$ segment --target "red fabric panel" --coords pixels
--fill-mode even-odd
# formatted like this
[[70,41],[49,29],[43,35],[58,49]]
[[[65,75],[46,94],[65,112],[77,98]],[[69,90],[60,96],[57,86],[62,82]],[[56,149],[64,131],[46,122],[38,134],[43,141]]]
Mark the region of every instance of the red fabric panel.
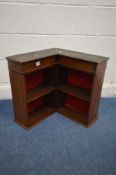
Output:
[[40,108],[44,103],[43,98],[39,98],[41,99],[34,100],[34,101],[29,103],[27,106],[28,112],[30,113],[37,109],[38,108]]
[[43,72],[41,71],[37,72],[35,72],[31,74],[27,75],[26,80],[26,86],[27,90],[31,89],[38,86],[43,84]]
[[69,94],[65,102],[65,106],[68,107],[72,108],[72,109],[76,110],[76,109],[84,114],[88,114],[89,107],[89,103],[85,101],[74,97],[70,95]]
[[69,72],[68,79],[68,84],[71,85],[77,86],[80,87],[85,88],[89,90],[92,88],[93,81],[93,77],[90,75],[80,72],[74,71],[73,70]]

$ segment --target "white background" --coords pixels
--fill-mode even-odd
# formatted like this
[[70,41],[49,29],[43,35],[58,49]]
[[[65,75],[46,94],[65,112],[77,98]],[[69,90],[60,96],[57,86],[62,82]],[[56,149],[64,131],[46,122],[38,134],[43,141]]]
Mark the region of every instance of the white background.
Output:
[[8,0],[0,1],[0,98],[9,98],[11,97],[7,63],[5,59],[6,56],[43,49],[54,47],[56,47],[74,50],[81,52],[89,53],[94,54],[106,56],[110,58],[107,66],[102,94],[104,96],[116,95],[116,0],[32,0]]

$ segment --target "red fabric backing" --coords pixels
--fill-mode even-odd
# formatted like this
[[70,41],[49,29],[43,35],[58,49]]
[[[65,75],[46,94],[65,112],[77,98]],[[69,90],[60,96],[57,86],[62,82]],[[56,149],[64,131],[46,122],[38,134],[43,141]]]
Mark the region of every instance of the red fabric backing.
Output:
[[89,91],[92,87],[93,81],[93,77],[90,75],[84,73],[71,70],[69,73],[68,78],[68,84],[71,85],[72,85],[88,89]]
[[44,102],[43,98],[38,98],[40,99],[35,100],[32,102],[28,103],[27,108],[28,112],[30,113],[37,109],[38,108],[40,108],[44,103]]
[[37,72],[35,72],[31,74],[27,75],[26,80],[26,86],[27,90],[29,90],[33,88],[43,84],[43,72],[41,71]]
[[89,107],[89,103],[85,101],[74,97],[70,95],[69,94],[65,102],[65,106],[73,109],[76,110],[76,109],[84,114],[88,114]]

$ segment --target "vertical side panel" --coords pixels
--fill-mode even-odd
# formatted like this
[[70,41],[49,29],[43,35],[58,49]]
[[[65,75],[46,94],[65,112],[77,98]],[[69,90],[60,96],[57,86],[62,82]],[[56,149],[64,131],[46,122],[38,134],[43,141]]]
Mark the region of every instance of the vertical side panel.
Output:
[[99,105],[101,92],[102,88],[103,81],[104,79],[104,75],[106,67],[106,65],[107,61],[106,61],[102,62],[103,63],[97,65],[96,76],[95,74],[94,81],[92,90],[91,99],[89,112],[88,125],[93,119],[97,118],[98,109]]
[[24,125],[28,124],[27,123],[27,112],[26,97],[25,79],[25,78],[24,74],[21,74],[15,71],[13,71],[9,66],[9,72],[11,85],[12,95],[13,101],[14,113],[14,117],[16,121]]

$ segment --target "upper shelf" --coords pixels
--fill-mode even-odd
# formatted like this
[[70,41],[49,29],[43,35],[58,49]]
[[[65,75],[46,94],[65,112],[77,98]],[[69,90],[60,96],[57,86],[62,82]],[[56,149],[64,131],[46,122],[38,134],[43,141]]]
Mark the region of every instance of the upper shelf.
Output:
[[56,48],[50,48],[52,49],[48,49],[32,52],[30,52],[22,54],[15,55],[6,57],[7,60],[16,61],[14,62],[20,63],[24,63],[40,59],[51,56],[58,55],[70,57],[76,59],[84,60],[90,62],[96,63],[100,63],[109,59],[109,58],[101,56],[100,56],[89,54],[79,52],[68,50]]
[[39,86],[41,87],[37,87],[32,89],[27,92],[27,103],[28,103],[41,97],[48,94],[49,93],[53,91],[54,91],[55,88],[51,86]]
[[91,94],[91,92],[83,88],[82,88],[71,86],[67,85],[69,86],[60,86],[59,90],[69,94],[73,96],[77,97],[88,102],[90,102]]

